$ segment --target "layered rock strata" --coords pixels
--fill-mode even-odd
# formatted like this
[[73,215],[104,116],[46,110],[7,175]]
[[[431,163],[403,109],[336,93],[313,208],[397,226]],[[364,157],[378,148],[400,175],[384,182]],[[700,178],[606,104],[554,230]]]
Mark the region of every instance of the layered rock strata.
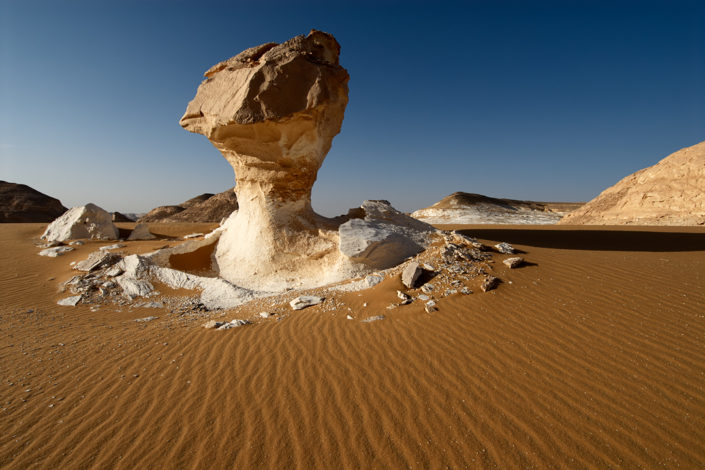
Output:
[[2,181],[0,181],[0,223],[13,222],[49,222],[64,213],[67,209],[63,206],[59,200],[42,193],[26,185]]
[[209,69],[180,122],[185,129],[205,135],[234,168],[239,209],[236,216],[229,218],[216,248],[216,258],[221,276],[237,285],[257,289],[277,290],[289,287],[309,287],[338,281],[371,269],[358,259],[352,260],[339,249],[340,238],[337,227],[346,220],[327,219],[314,213],[311,204],[311,189],[334,136],[340,132],[347,100],[349,74],[339,63],[340,46],[331,34],[313,30],[306,36],[298,36],[281,44],[270,43],[251,48]]

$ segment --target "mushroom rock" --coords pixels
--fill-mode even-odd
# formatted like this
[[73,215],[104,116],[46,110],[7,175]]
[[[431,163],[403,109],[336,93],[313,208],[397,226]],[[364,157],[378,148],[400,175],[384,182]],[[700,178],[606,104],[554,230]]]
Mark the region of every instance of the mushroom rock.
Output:
[[340,46],[331,34],[313,30],[309,34],[295,37],[281,44],[269,43],[251,48],[210,68],[180,122],[186,130],[205,135],[234,168],[239,211],[225,223],[215,254],[221,277],[240,286],[263,290],[277,290],[290,287],[311,287],[344,279],[370,269],[344,255],[339,249],[338,227],[344,220],[326,218],[314,213],[311,204],[311,191],[319,169],[331,145],[333,137],[340,132],[347,99],[349,74],[339,63]]

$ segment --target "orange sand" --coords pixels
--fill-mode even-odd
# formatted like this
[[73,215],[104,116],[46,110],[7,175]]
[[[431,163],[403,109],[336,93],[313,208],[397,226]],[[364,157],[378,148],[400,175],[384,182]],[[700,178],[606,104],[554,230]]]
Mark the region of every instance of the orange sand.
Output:
[[[84,258],[102,243],[92,242],[58,259],[40,257],[31,241],[44,227],[39,224],[2,224],[0,232],[0,468],[484,468],[636,468],[702,468],[705,464],[705,228],[530,227],[476,226],[463,228],[483,240],[508,241],[523,251],[530,265],[511,271],[496,262],[495,273],[505,281],[494,292],[452,296],[440,302],[440,311],[427,315],[417,303],[386,311],[401,283],[391,278],[372,290],[337,295],[320,306],[293,313],[285,304],[268,308],[283,315],[229,331],[203,330],[201,318],[150,308],[57,306],[57,284],[71,276],[67,263]],[[229,313],[216,319],[248,318],[263,308],[258,303]],[[387,319],[367,324],[345,319],[349,313],[357,319],[382,313]],[[171,224],[167,237],[190,233],[194,227]],[[136,242],[143,252],[173,241]],[[149,315],[160,317],[149,324],[131,321]],[[167,295],[188,293],[158,289]]]

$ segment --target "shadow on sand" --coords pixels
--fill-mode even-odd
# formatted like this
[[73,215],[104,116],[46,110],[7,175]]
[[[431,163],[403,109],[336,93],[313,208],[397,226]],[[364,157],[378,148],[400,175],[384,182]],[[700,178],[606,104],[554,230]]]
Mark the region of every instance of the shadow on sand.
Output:
[[571,230],[533,229],[524,230],[520,229],[504,229],[480,228],[468,230],[458,230],[463,234],[487,240],[503,241],[512,244],[558,249],[579,250],[610,251],[674,252],[705,251],[705,232],[701,233],[664,232],[656,231],[600,230]]

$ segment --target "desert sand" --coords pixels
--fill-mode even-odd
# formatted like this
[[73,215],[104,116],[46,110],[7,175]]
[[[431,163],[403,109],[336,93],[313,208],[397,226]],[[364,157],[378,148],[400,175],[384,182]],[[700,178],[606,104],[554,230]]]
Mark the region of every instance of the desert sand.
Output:
[[[0,229],[0,371],[0,468],[17,468],[589,468],[701,468],[705,462],[705,227],[452,226],[489,244],[506,241],[518,248],[528,264],[512,271],[497,262],[496,271],[503,282],[493,291],[446,297],[431,315],[418,302],[387,311],[402,283],[395,276],[368,290],[338,294],[319,305],[295,312],[281,299],[271,304],[259,301],[219,314],[168,303],[165,308],[57,306],[59,284],[73,275],[68,265],[109,242],[90,241],[59,258],[40,257],[35,243],[46,224],[1,224]],[[255,318],[262,309],[278,314],[226,332],[200,328],[205,319]],[[163,237],[208,231],[214,224],[150,224],[152,232]],[[173,242],[163,239],[131,243],[131,250],[145,252]],[[192,253],[173,262],[197,271],[204,256]],[[165,297],[190,294],[157,286]],[[385,319],[364,324],[360,319],[383,314]],[[122,236],[135,224],[119,224]],[[153,315],[153,321],[135,322]]]

